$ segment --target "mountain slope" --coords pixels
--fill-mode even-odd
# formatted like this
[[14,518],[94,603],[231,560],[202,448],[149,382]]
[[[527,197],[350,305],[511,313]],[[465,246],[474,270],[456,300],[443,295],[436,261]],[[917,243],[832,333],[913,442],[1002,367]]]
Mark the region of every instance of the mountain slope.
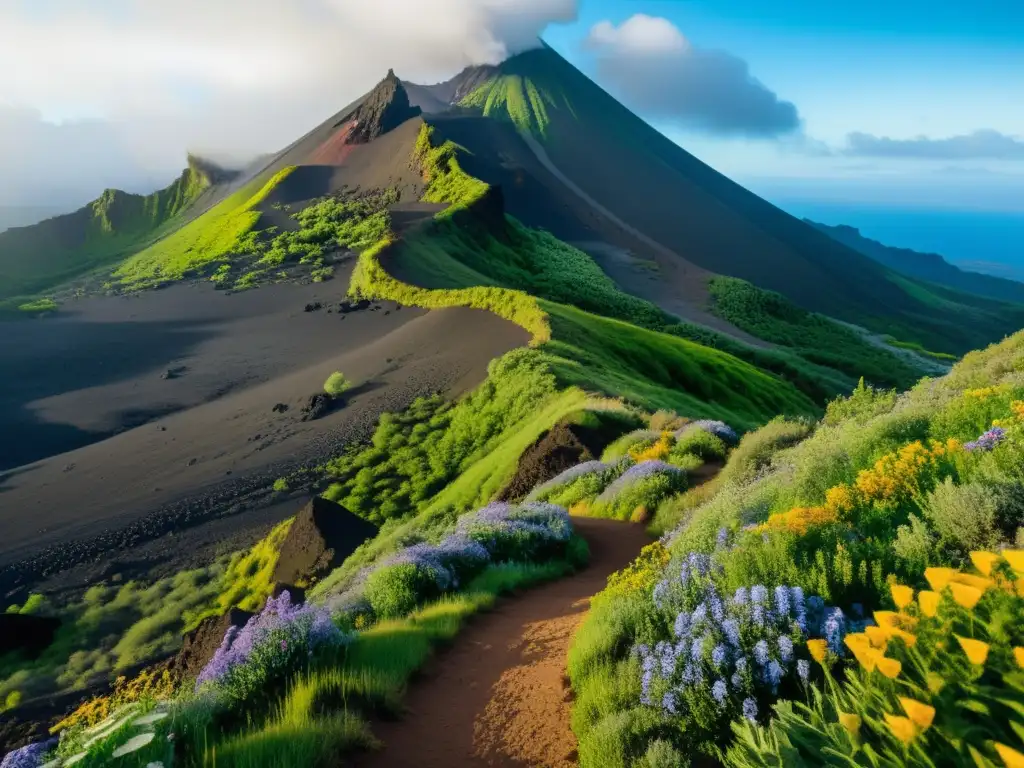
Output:
[[942,255],[889,246],[864,236],[858,229],[845,225],[831,226],[804,219],[807,223],[853,249],[904,275],[981,296],[1002,301],[1024,303],[1024,283],[962,269],[946,261]]
[[[645,296],[668,308],[666,293],[707,302],[706,283],[713,273],[738,277],[783,294],[803,307],[949,351],[961,351],[1017,328],[1021,318],[977,310],[969,323],[954,322],[921,297],[912,295],[886,268],[789,215],[711,169],[642,121],[552,50],[544,47],[521,54],[496,67],[471,68],[447,83],[413,89],[413,102],[424,108],[442,137],[463,144],[479,161],[471,172],[488,182],[503,184],[510,212],[528,224],[544,226],[560,238],[572,241],[596,234],[599,241],[608,242],[602,230],[619,229],[614,244],[635,257],[655,263],[658,274]],[[646,238],[631,237],[596,213],[584,214],[570,192],[542,179],[547,209],[535,204],[537,180],[528,169],[539,161],[550,165],[593,201]],[[496,156],[494,130],[486,128],[480,117],[515,125],[521,137],[503,137],[502,157]],[[447,99],[453,107],[437,115],[437,105]]]
[[75,212],[48,219],[31,226],[14,228],[0,233],[0,299],[43,291],[71,278],[124,257],[166,231],[176,222],[184,220],[186,214],[212,187],[230,178],[227,173],[190,155],[188,166],[170,186],[148,195],[138,195],[112,189],[105,190],[97,199]]

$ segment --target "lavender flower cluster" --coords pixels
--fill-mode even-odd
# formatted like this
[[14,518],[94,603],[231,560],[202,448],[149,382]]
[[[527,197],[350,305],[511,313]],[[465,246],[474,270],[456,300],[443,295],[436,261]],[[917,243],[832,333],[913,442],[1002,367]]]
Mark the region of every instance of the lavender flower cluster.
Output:
[[27,745],[8,753],[0,763],[0,768],[39,768],[43,763],[45,756],[57,746],[58,738],[53,738],[48,740]]
[[671,478],[681,478],[685,476],[685,472],[679,468],[660,460],[649,460],[635,464],[628,469],[616,480],[607,487],[596,499],[597,504],[610,503],[623,492],[641,482],[660,475],[665,475]]
[[695,429],[701,429],[723,440],[727,445],[734,446],[739,442],[739,438],[736,432],[728,425],[722,421],[714,420],[695,420],[685,425],[675,432],[676,439],[683,437],[686,433]]
[[440,591],[458,588],[461,574],[477,571],[490,561],[490,553],[482,544],[461,533],[456,533],[445,538],[438,544],[420,543],[408,547],[380,563],[379,568],[404,564],[411,564],[432,577]]
[[1006,429],[996,426],[985,432],[975,440],[963,444],[966,451],[977,451],[988,452],[994,449],[1006,436]]
[[494,502],[459,519],[455,533],[481,542],[493,555],[500,539],[507,537],[525,537],[542,541],[567,542],[573,532],[568,510],[560,506],[543,502],[529,502],[519,506],[501,502]]
[[722,571],[707,554],[693,553],[669,568],[670,575],[655,585],[651,598],[668,631],[663,636],[646,638],[654,644],[639,643],[632,648],[641,665],[641,704],[661,709],[667,716],[697,715],[697,722],[726,722],[739,714],[755,722],[761,703],[777,697],[782,686],[807,681],[811,669],[803,643],[808,637],[824,635],[833,651],[841,654],[846,625],[842,610],[827,608],[820,597],[805,597],[801,587],[778,586],[772,591],[761,585],[737,588],[731,596],[723,596],[717,583]]
[[528,497],[528,501],[545,500],[555,492],[564,488],[575,482],[584,478],[617,476],[632,463],[632,459],[627,456],[615,461],[605,462],[594,460],[583,462],[567,469],[555,477],[536,486]]
[[246,668],[255,664],[261,667],[258,674],[268,676],[284,671],[302,657],[309,658],[317,649],[342,646],[351,639],[334,624],[327,609],[309,604],[293,605],[288,591],[284,591],[276,598],[270,598],[261,612],[249,620],[243,628],[232,627],[227,631],[219,649],[197,677],[196,690],[208,683],[218,684],[227,683]]

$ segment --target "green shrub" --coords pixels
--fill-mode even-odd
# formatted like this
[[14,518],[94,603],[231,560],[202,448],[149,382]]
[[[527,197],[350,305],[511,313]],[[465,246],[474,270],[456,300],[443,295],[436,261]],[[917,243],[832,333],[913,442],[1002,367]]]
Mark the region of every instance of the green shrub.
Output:
[[436,582],[432,575],[411,563],[403,563],[375,570],[367,579],[365,591],[365,595],[376,615],[385,618],[402,616],[411,612],[422,600],[438,593]]
[[997,547],[1001,538],[998,522],[1002,500],[999,488],[972,482],[956,486],[950,477],[930,492],[925,501],[924,514],[930,525],[938,534],[941,544],[951,548],[962,557],[972,550],[984,550]]
[[328,377],[324,384],[324,389],[326,393],[332,397],[338,397],[351,388],[353,384],[340,372],[336,371]]
[[911,513],[907,525],[898,526],[896,539],[893,545],[894,554],[900,560],[904,570],[909,575],[919,579],[923,574],[925,569],[934,556],[935,542],[935,537],[921,518]]
[[285,493],[290,490],[289,481],[285,478],[277,478],[273,484],[273,491],[280,493]]
[[738,446],[731,452],[720,477],[722,482],[744,483],[750,480],[769,465],[776,454],[804,440],[813,430],[812,424],[803,420],[791,420],[784,417],[776,417],[762,427],[743,436]]
[[876,389],[875,387],[866,385],[862,375],[856,389],[848,396],[834,399],[827,405],[824,423],[834,425],[847,421],[864,422],[880,414],[891,411],[897,400],[897,390]]
[[676,440],[669,454],[669,461],[687,454],[695,456],[706,462],[724,459],[728,451],[726,444],[718,437],[702,429],[692,429]]

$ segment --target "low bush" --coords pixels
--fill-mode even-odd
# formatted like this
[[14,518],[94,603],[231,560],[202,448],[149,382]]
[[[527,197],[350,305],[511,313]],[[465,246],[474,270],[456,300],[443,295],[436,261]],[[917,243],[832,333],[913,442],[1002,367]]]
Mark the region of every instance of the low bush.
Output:
[[633,465],[599,494],[591,506],[591,513],[596,516],[628,520],[635,509],[642,507],[648,510],[656,509],[664,499],[683,490],[686,484],[686,472],[668,463],[655,460],[649,460]]
[[330,396],[335,398],[339,397],[347,391],[353,386],[351,381],[340,372],[334,371],[327,379],[324,384],[324,391]]

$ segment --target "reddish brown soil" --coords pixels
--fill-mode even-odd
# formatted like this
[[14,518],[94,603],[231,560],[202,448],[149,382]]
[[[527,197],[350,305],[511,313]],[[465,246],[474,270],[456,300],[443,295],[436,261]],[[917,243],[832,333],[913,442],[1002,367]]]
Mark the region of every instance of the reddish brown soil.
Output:
[[353,149],[347,142],[355,123],[350,121],[341,128],[310,155],[307,162],[313,165],[342,165]]
[[374,731],[385,745],[380,752],[362,756],[354,763],[362,768],[451,768],[455,766],[475,766],[567,768],[576,765],[577,742],[570,728],[570,696],[565,672],[566,658],[572,636],[584,618],[591,597],[605,586],[608,575],[626,566],[650,540],[642,526],[605,520],[576,518],[573,523],[590,544],[591,564],[578,574],[529,591],[499,603],[496,609],[472,622],[459,636],[455,645],[434,660],[407,695],[408,714],[400,721],[377,724]]

